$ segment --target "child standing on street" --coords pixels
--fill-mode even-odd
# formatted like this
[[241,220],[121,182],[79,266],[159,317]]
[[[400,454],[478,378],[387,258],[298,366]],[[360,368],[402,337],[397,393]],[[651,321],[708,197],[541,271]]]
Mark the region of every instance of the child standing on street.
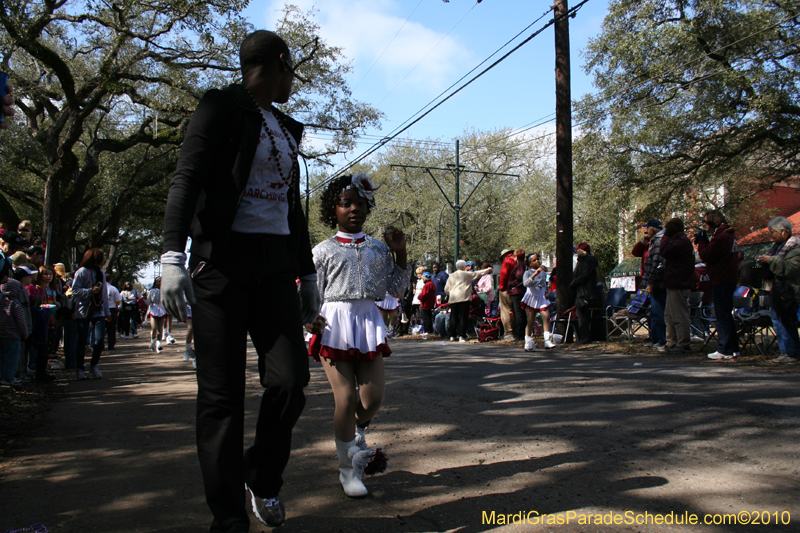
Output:
[[365,436],[367,427],[381,405],[385,390],[385,374],[383,358],[391,353],[387,344],[386,327],[375,302],[383,300],[387,293],[397,297],[401,296],[409,283],[410,271],[407,262],[405,234],[391,226],[383,233],[386,244],[363,234],[362,229],[368,214],[374,206],[374,192],[376,188],[365,174],[339,177],[329,185],[322,198],[321,221],[333,228],[339,227],[338,233],[315,247],[313,251],[320,296],[323,302],[318,320],[307,328],[316,333],[310,343],[310,355],[321,362],[333,392],[335,401],[334,428],[340,475],[339,479],[346,495],[353,497],[365,496],[368,492],[362,481],[363,474],[383,472],[388,463],[381,447],[367,448]]

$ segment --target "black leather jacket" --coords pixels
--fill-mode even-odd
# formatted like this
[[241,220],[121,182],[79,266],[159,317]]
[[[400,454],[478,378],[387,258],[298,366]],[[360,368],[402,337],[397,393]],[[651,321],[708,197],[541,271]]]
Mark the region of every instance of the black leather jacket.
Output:
[[[171,182],[164,220],[164,251],[184,252],[187,237],[192,236],[191,254],[211,260],[224,257],[225,249],[237,211],[248,181],[262,125],[262,114],[242,84],[234,84],[222,90],[210,90],[204,95],[192,116],[181,150],[176,172]],[[294,167],[294,182],[289,194],[289,250],[295,255],[298,277],[315,273],[307,224],[301,207],[299,167]],[[302,135],[304,125],[277,111],[298,146]]]

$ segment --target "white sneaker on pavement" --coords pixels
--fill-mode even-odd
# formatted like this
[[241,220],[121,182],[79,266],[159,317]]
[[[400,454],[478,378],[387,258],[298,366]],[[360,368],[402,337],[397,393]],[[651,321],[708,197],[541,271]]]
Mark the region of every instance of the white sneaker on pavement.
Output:
[[194,359],[196,357],[195,352],[191,344],[187,344],[184,353],[183,360],[187,363],[190,359]]
[[94,378],[99,379],[103,377],[98,365],[94,365],[96,366],[91,366],[91,372]]
[[157,340],[155,342],[155,349],[156,353],[160,353],[164,350],[163,349],[161,341]]
[[149,350],[153,352],[156,352],[156,341],[152,339],[149,345]]

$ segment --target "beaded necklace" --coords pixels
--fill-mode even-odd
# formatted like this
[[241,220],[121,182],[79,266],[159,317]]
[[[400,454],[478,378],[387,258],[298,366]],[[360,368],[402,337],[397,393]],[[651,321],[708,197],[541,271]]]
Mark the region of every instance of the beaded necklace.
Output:
[[246,90],[261,114],[262,118],[262,123],[267,134],[272,144],[272,148],[271,152],[275,160],[279,175],[285,185],[291,188],[293,179],[293,172],[294,168],[297,163],[297,150],[292,144],[290,135],[282,121],[274,111],[274,106],[270,106],[269,111],[277,121],[290,149],[289,154],[292,164],[289,171],[289,178],[284,177],[278,157],[281,152],[277,147],[274,137],[270,130],[265,117],[259,105],[247,86],[244,86]]

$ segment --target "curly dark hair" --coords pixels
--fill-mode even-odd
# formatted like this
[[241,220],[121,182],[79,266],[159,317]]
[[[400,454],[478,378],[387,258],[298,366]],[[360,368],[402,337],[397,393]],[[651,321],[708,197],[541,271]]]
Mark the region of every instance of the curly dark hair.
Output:
[[[322,196],[320,206],[320,216],[319,220],[325,225],[332,229],[336,229],[338,225],[336,214],[336,208],[342,193],[342,189],[348,186],[352,183],[352,175],[344,175],[332,181],[326,188]],[[371,213],[371,208],[368,206],[367,214]]]

